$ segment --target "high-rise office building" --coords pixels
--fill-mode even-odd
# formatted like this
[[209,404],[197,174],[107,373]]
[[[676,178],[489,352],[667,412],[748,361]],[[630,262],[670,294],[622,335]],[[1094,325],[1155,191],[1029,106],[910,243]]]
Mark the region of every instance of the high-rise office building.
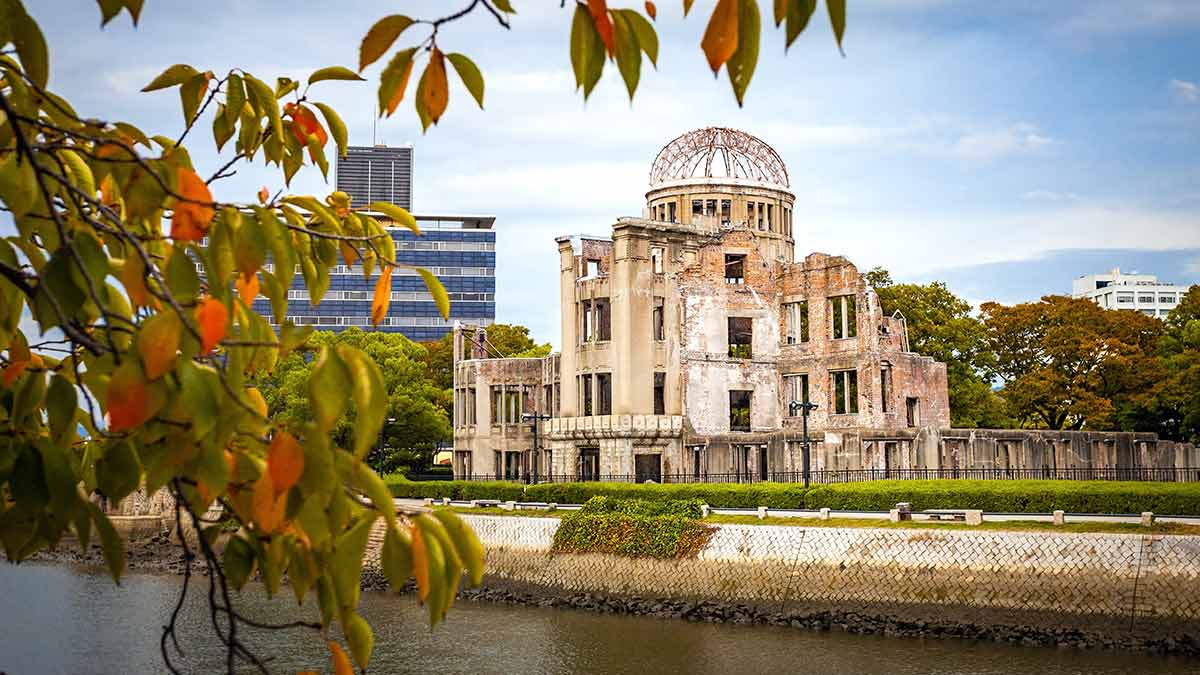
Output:
[[[414,341],[434,341],[448,333],[455,322],[478,326],[489,326],[495,319],[495,247],[494,216],[413,214],[422,233],[419,237],[407,229],[384,222],[396,248],[397,262],[427,268],[443,283],[451,302],[450,320],[442,319],[421,277],[413,270],[396,269],[392,277],[392,296],[388,313],[377,330],[402,333]],[[318,306],[313,308],[302,276],[297,273],[288,292],[288,318],[298,325],[311,325],[320,330],[339,331],[352,325],[370,329],[373,291],[377,277],[364,278],[360,264],[350,266],[339,265],[332,269],[329,289]],[[337,160],[337,189],[348,192],[355,207],[382,200],[411,210],[412,180],[412,147],[350,147],[345,158]],[[256,300],[254,309],[268,316],[272,310],[265,297]],[[280,317],[271,316],[271,324],[282,324]]]
[[1106,273],[1081,276],[1073,281],[1072,296],[1076,298],[1087,298],[1104,308],[1137,311],[1150,316],[1166,318],[1191,287],[1159,281],[1154,274],[1124,273],[1117,267]]
[[389,202],[408,210],[412,209],[413,150],[412,146],[391,147],[379,145],[375,146],[348,146],[345,157],[337,159],[335,171],[335,189],[351,194],[352,206],[359,207],[375,201]]

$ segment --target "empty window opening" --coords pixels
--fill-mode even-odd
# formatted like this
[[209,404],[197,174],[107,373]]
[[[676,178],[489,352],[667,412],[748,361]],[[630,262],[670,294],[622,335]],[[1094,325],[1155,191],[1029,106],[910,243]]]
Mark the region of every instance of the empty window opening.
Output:
[[808,305],[807,301],[788,303],[784,306],[785,310],[785,340],[786,344],[804,343],[809,341],[809,328]]
[[591,277],[598,277],[601,273],[601,261],[598,259],[586,259],[586,276]]
[[610,328],[610,306],[608,298],[598,298],[593,301],[596,326],[596,339],[599,341],[607,341],[611,339]]
[[764,230],[764,225],[765,203],[757,203],[756,206],[756,216],[757,228],[760,232]]
[[907,426],[912,427],[918,426],[920,422],[919,415],[919,399],[915,397],[906,397],[906,418]]
[[655,274],[663,274],[664,270],[663,258],[664,256],[664,249],[661,247],[650,247],[650,256],[652,267],[652,272]]
[[504,478],[507,480],[519,480],[521,475],[522,453],[518,451],[510,451],[504,453]]
[[857,371],[853,370],[831,372],[833,405],[835,414],[854,414],[858,412]]
[[672,202],[668,204],[668,220],[671,222],[677,222],[677,208],[676,203]]
[[656,296],[654,299],[654,305],[652,309],[652,327],[653,339],[657,341],[665,341],[665,335],[664,310],[665,298]]
[[701,445],[691,446],[692,474],[693,481],[699,481],[705,472],[704,469],[704,446]]
[[727,284],[744,284],[744,268],[745,254],[725,254],[725,278]]
[[774,233],[777,229],[774,219],[774,204],[766,204],[766,229]]
[[611,415],[611,410],[612,396],[611,377],[611,373],[598,373],[596,376],[596,383],[598,398],[598,415]]
[[490,389],[490,424],[500,424],[502,421],[503,407],[503,386],[492,386]]
[[712,217],[716,216],[717,210],[717,200],[713,199],[705,200],[705,211],[704,215],[708,217]]
[[503,480],[503,453],[498,450],[494,450],[494,471],[496,480]]
[[746,221],[747,227],[752,227],[755,220],[756,209],[755,202],[751,201],[747,201],[747,217]]
[[692,200],[692,212],[693,216],[699,216],[703,215],[703,200]]
[[581,331],[580,333],[582,342],[587,342],[592,340],[595,332],[594,323],[594,319],[591,302],[585,300],[580,303],[581,319]]
[[503,406],[502,421],[507,424],[515,424],[520,422],[523,408],[523,398],[521,390],[507,389],[504,392],[504,401]]
[[729,393],[730,407],[730,427],[731,431],[750,431],[751,407],[752,391],[746,390],[731,390]]
[[855,296],[847,295],[843,296],[836,296],[829,298],[831,321],[831,334],[834,339],[852,338],[857,335],[857,322]]
[[599,451],[599,447],[584,447],[579,449],[579,453],[577,471],[577,480],[582,481],[598,481],[600,478]]
[[758,477],[760,481],[765,481],[769,480],[768,453],[768,449],[766,445],[758,445],[757,461]]
[[890,412],[891,408],[890,400],[892,389],[892,371],[890,365],[885,365],[880,372],[880,384],[881,406],[882,412]]
[[721,200],[721,211],[720,216],[722,225],[728,225],[731,221],[731,200]]
[[727,321],[728,339],[728,354],[731,358],[746,359],[752,358],[752,333],[753,319],[748,317],[728,317]]
[[583,416],[591,416],[593,413],[592,376],[589,374],[579,376],[582,401],[581,410]]
[[793,409],[791,405],[792,401],[803,403],[809,403],[809,378],[808,374],[784,375],[785,395],[789,398],[785,402],[785,406],[788,412],[788,416],[799,416],[803,412],[798,408]]
[[665,380],[666,374],[663,372],[655,372],[653,382],[653,403],[655,415],[665,415]]

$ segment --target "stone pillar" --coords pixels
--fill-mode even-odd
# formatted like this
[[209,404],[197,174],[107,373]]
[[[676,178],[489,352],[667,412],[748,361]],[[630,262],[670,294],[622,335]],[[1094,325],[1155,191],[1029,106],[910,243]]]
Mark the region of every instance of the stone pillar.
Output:
[[560,397],[559,408],[561,417],[576,417],[579,413],[579,395],[577,389],[577,350],[579,345],[577,309],[575,255],[571,239],[567,237],[557,239],[560,261],[560,334],[562,339],[560,363]]
[[612,362],[613,414],[647,414],[653,412],[653,380],[655,343],[652,338],[650,322],[652,314],[653,294],[653,275],[649,265],[649,252],[647,240],[640,236],[632,236],[628,228],[619,226],[614,229],[612,260],[609,281]]

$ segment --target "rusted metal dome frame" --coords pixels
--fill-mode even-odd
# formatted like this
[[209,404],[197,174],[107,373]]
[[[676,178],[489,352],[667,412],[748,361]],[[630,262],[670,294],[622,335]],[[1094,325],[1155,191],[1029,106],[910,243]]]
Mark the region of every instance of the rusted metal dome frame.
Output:
[[[790,187],[786,166],[776,151],[762,140],[739,130],[721,127],[707,127],[682,134],[663,147],[654,160],[649,179],[651,187],[675,181],[697,178],[730,178],[757,181]],[[714,161],[725,168],[725,175],[713,175]]]

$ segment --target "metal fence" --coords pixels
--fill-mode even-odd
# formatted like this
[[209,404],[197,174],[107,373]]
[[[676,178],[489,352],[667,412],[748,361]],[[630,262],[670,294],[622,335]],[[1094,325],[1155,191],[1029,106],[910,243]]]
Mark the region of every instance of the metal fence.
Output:
[[[931,480],[935,479],[968,480],[1098,480],[1121,481],[1200,482],[1200,467],[1176,468],[1142,467],[1130,468],[1036,468],[913,469],[855,469],[810,471],[810,484],[830,484],[863,482],[879,480]],[[798,471],[768,473],[694,473],[664,474],[656,477],[632,474],[542,474],[498,475],[494,474],[456,475],[454,480],[489,481],[504,481],[524,483],[601,482],[637,483],[652,481],[658,483],[802,483],[805,475]],[[449,477],[442,474],[429,479],[445,479]],[[423,480],[421,476],[409,476],[413,480]]]

